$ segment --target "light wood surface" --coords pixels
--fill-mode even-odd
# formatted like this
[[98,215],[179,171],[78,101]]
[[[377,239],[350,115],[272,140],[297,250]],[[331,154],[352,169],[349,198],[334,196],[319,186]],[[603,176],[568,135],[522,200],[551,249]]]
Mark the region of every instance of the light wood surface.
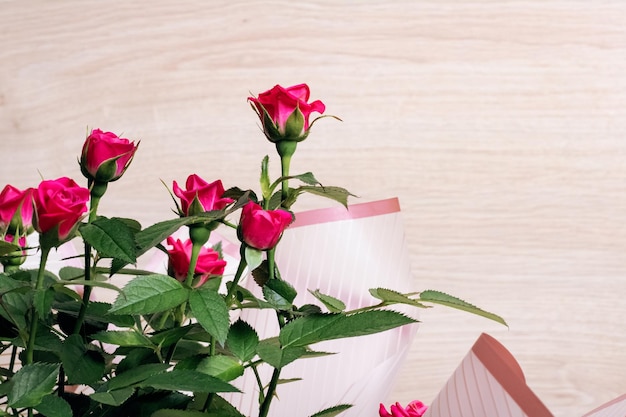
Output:
[[[313,171],[323,183],[346,186],[363,201],[398,196],[402,204],[417,289],[434,288],[450,292],[507,318],[510,330],[465,314],[438,308],[424,312],[418,336],[389,401],[431,400],[482,331],[491,333],[517,357],[532,388],[557,417],[577,416],[626,391],[626,253],[626,3],[617,1],[311,1],[307,2],[197,1],[156,1],[140,3],[113,1],[0,1],[0,183],[24,187],[36,185],[41,177],[80,176],[75,163],[88,127],[114,131],[141,141],[140,151],[123,180],[112,186],[101,206],[102,213],[140,217],[145,225],[170,217],[171,199],[158,179],[183,181],[189,173],[223,180],[225,184],[255,187],[261,157],[274,151],[262,135],[245,98],[279,84],[309,83],[313,98],[325,101],[328,113],[341,117],[344,121],[320,120],[293,160],[293,172]],[[301,210],[318,204],[306,199]]]

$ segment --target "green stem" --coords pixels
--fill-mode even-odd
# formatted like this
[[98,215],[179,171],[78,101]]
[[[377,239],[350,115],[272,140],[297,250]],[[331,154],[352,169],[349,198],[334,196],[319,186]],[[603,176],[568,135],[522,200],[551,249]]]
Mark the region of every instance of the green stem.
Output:
[[242,256],[239,263],[235,276],[226,296],[227,305],[231,305],[230,301],[240,280],[247,265],[246,261],[244,256]]
[[268,387],[267,393],[261,405],[259,412],[259,417],[267,417],[272,399],[277,386],[280,375],[280,368],[274,368],[274,369],[270,383]]
[[289,175],[291,156],[286,155],[281,157],[281,176],[286,179],[282,180],[281,201],[283,202],[287,199],[288,195],[289,186],[288,185],[289,181],[287,178]]
[[[89,285],[84,285],[83,290],[82,302],[73,331],[74,334],[78,334],[80,331],[83,325],[90,298],[92,291],[92,287]],[[84,275],[85,281],[91,281],[91,255],[92,247],[86,241],[84,244]],[[97,211],[101,196],[94,195],[95,186],[94,188],[93,186],[91,196],[91,207],[88,222],[89,223],[93,222],[97,217]],[[100,187],[97,191],[101,191]]]
[[[38,318],[34,305],[31,309],[31,320],[29,332],[29,336],[25,356],[25,364],[32,364],[34,351],[35,341],[38,325]],[[41,256],[35,291],[43,289],[45,267],[49,253],[51,248],[41,247]]]

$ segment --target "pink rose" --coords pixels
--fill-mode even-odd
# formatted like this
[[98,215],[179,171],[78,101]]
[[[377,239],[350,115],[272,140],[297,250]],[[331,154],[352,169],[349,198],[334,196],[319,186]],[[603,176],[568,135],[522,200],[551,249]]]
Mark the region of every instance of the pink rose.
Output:
[[243,241],[248,245],[259,250],[265,250],[273,248],[278,242],[284,230],[293,220],[292,214],[288,211],[282,209],[274,210],[263,210],[260,205],[252,201],[250,201],[243,207],[240,220],[240,230]]
[[35,228],[41,235],[58,226],[58,240],[63,241],[68,237],[83,215],[87,210],[87,203],[89,200],[89,189],[78,186],[71,178],[63,177],[58,179],[42,181],[34,193],[35,209]]
[[396,403],[390,407],[390,412],[387,411],[383,404],[380,404],[379,411],[379,417],[422,417],[429,408],[420,401],[415,400],[410,403],[406,408],[402,407],[400,403]]
[[249,97],[248,100],[253,104],[262,123],[265,135],[272,142],[278,142],[283,140],[294,141],[301,141],[305,139],[309,132],[310,125],[309,120],[311,113],[316,112],[323,114],[326,106],[318,100],[308,104],[310,92],[308,85],[302,84],[285,88],[278,85],[256,97]]
[[80,163],[82,173],[89,179],[105,183],[119,179],[128,167],[136,151],[138,146],[126,139],[122,138],[111,132],[104,132],[99,129],[94,129],[87,138],[83,145]]
[[182,190],[178,185],[176,181],[173,182],[173,191],[175,195],[181,199],[182,216],[192,216],[204,212],[223,209],[227,205],[235,201],[229,198],[221,198],[225,191],[221,181],[218,180],[210,184],[195,174],[191,174],[186,181],[186,190]]
[[22,191],[8,184],[0,193],[0,230],[5,230],[10,234],[17,234],[21,235],[26,234],[32,225],[33,211],[33,189],[30,188]]
[[[193,242],[189,239],[184,242],[178,239],[174,240],[172,237],[168,237],[167,242],[172,248],[168,249],[169,263],[168,267],[170,274],[179,281],[184,282],[186,279],[190,263]],[[219,276],[223,274],[227,262],[220,258],[218,252],[211,248],[207,248],[203,246],[200,251],[195,270],[195,274],[200,276],[194,283],[194,287],[202,286],[206,281],[212,277]]]

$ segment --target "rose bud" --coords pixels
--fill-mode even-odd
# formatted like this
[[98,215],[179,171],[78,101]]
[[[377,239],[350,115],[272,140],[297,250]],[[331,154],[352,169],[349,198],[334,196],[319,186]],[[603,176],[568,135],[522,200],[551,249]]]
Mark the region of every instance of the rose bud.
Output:
[[267,91],[260,94],[256,97],[248,97],[261,121],[265,136],[272,142],[289,141],[300,142],[308,136],[310,127],[309,119],[312,112],[324,113],[325,105],[318,100],[308,104],[310,92],[308,85],[302,84],[285,88],[278,85]]
[[35,210],[34,221],[34,227],[42,236],[51,233],[56,233],[56,236],[51,236],[51,241],[55,243],[55,246],[70,238],[79,221],[87,210],[87,203],[89,200],[89,189],[78,186],[72,179],[65,177],[54,180],[48,180],[42,181],[34,193]]
[[221,181],[217,180],[210,184],[205,181],[196,174],[191,174],[186,181],[186,189],[184,190],[179,187],[176,181],[173,182],[173,192],[181,201],[181,216],[191,216],[209,211],[220,210],[235,200],[228,198],[221,198],[225,191]]
[[[185,282],[189,268],[193,243],[189,238],[184,242],[178,239],[174,240],[172,237],[167,237],[167,244],[173,247],[168,250],[169,263],[168,264],[168,274],[181,282]],[[203,246],[200,251],[194,273],[196,276],[194,283],[194,287],[199,287],[206,283],[209,279],[223,274],[226,263],[214,249]]]
[[84,143],[82,150],[80,161],[81,170],[84,176],[91,181],[95,181],[99,183],[104,183],[115,181],[121,177],[130,164],[138,146],[126,139],[122,138],[111,132],[104,132],[99,129],[94,129]]
[[239,228],[240,238],[249,246],[261,250],[267,250],[276,246],[284,230],[293,220],[293,216],[289,211],[281,209],[273,210],[265,210],[257,203],[250,201],[243,207],[240,220]]
[[0,232],[4,231],[6,234],[24,236],[32,231],[33,207],[33,189],[30,188],[22,191],[8,184],[0,193]]

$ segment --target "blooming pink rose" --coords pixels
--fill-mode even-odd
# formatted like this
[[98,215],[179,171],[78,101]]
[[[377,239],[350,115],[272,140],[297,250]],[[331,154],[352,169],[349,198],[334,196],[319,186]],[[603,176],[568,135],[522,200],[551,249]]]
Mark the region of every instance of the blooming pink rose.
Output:
[[7,229],[6,231],[11,234],[19,233],[20,235],[25,234],[32,225],[33,211],[33,189],[30,188],[22,191],[8,184],[0,193],[0,229]]
[[[168,267],[170,274],[179,281],[184,282],[186,279],[190,262],[193,243],[189,238],[184,242],[178,239],[175,240],[171,237],[167,237],[167,244],[173,247],[168,249],[169,263]],[[202,286],[206,281],[212,277],[219,276],[223,274],[227,262],[219,258],[219,253],[212,248],[208,248],[203,246],[200,251],[195,270],[195,274],[200,276],[194,284],[194,287]]]
[[261,250],[265,250],[273,248],[278,242],[284,230],[293,220],[292,214],[289,211],[281,209],[275,210],[265,210],[257,203],[250,201],[243,207],[240,220],[241,235],[244,242],[251,247]]
[[410,403],[406,408],[402,407],[400,403],[396,403],[390,407],[390,412],[387,411],[383,404],[380,404],[379,411],[379,417],[420,417],[424,415],[428,407],[420,401],[415,400]]
[[249,97],[248,100],[253,104],[262,123],[265,135],[272,142],[278,142],[282,140],[297,141],[304,140],[308,134],[310,125],[309,120],[311,113],[316,112],[323,114],[326,106],[318,100],[308,104],[310,92],[308,85],[301,84],[295,86],[284,88],[278,85],[256,97]]
[[88,179],[95,180],[99,182],[108,182],[118,180],[128,167],[133,157],[138,146],[126,139],[122,138],[111,132],[104,132],[99,129],[94,129],[87,138],[83,145],[80,163],[82,172]]
[[34,193],[35,209],[35,229],[41,234],[45,233],[58,226],[58,240],[62,241],[67,238],[82,216],[87,210],[87,205],[90,193],[88,189],[78,186],[72,179],[65,177],[54,180],[48,180],[42,181]]
[[178,185],[176,181],[173,182],[173,191],[175,195],[181,199],[181,207],[182,211],[181,215],[186,216],[192,216],[204,212],[223,209],[227,205],[235,201],[229,198],[221,198],[225,191],[220,179],[209,184],[201,178],[195,174],[191,174],[186,181],[186,190],[182,190]]

